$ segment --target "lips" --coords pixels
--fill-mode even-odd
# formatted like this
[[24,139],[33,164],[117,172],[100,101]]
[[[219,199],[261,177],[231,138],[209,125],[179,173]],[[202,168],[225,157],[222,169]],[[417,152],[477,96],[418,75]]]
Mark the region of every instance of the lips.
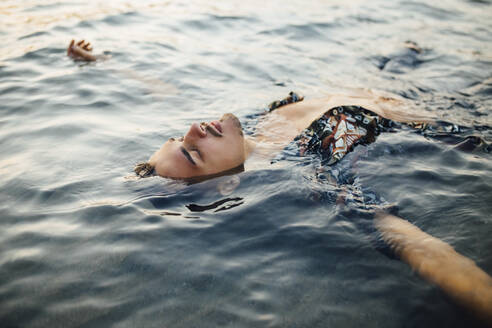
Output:
[[219,121],[214,121],[210,123],[208,123],[202,122],[199,126],[200,129],[203,134],[203,137],[205,137],[207,132],[216,137],[221,137],[223,136],[222,131],[222,126]]
[[220,133],[222,134],[223,133],[221,125],[219,121],[213,121],[209,124],[212,126]]

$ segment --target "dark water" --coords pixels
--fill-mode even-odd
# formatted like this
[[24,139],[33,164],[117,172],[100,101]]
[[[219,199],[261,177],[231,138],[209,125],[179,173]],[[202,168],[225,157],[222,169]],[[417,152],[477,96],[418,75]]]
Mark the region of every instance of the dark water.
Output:
[[[192,121],[210,121],[225,112],[234,112],[244,119],[263,110],[265,105],[292,90],[302,91],[308,98],[353,87],[380,89],[404,96],[423,111],[471,128],[471,134],[492,142],[492,7],[490,1],[448,0],[430,4],[422,1],[235,1],[211,3],[197,0],[132,2],[4,1],[0,4],[0,247],[0,327],[381,327],[456,327],[480,325],[462,309],[451,302],[440,290],[421,279],[405,264],[387,257],[372,247],[369,218],[356,211],[342,211],[331,200],[319,200],[326,187],[315,181],[312,167],[288,160],[239,174],[240,185],[229,194],[218,190],[231,181],[227,177],[189,186],[159,178],[137,180],[132,175],[133,164],[146,159],[167,137],[181,135]],[[405,130],[380,136],[358,164],[360,182],[400,208],[400,215],[426,231],[442,239],[492,274],[492,163],[490,153],[482,150],[470,153],[457,151],[444,143]],[[106,52],[112,59],[90,64],[76,63],[64,56],[70,38],[86,38],[94,43],[96,53]],[[422,50],[419,55],[402,46],[408,40],[416,42]],[[224,200],[210,209],[187,205],[208,205]]]

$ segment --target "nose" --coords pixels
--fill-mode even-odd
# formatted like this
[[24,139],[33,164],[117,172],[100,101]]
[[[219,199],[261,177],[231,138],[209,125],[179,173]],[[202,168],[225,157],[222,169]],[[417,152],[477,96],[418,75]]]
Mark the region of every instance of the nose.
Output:
[[193,123],[188,131],[184,137],[185,141],[191,141],[196,140],[201,138],[205,138],[207,134],[205,130],[201,128],[201,126],[197,123]]

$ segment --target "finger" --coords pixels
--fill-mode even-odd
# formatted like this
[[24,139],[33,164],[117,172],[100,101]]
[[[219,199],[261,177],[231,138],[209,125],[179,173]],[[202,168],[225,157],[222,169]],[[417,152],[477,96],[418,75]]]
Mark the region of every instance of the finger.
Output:
[[92,47],[88,47],[87,50],[87,51],[91,51],[94,49]]
[[82,46],[85,40],[82,40],[77,43],[78,46]]
[[67,55],[70,55],[72,51],[72,48],[75,42],[73,39],[72,39],[67,49]]

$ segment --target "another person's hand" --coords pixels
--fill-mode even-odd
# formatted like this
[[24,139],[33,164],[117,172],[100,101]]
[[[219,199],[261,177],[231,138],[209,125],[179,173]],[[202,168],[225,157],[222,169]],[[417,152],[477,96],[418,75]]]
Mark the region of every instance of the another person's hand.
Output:
[[94,61],[98,58],[92,54],[92,47],[90,46],[90,42],[85,42],[85,40],[82,40],[76,43],[75,44],[75,40],[72,39],[67,49],[67,56],[68,56],[76,60],[93,61]]

